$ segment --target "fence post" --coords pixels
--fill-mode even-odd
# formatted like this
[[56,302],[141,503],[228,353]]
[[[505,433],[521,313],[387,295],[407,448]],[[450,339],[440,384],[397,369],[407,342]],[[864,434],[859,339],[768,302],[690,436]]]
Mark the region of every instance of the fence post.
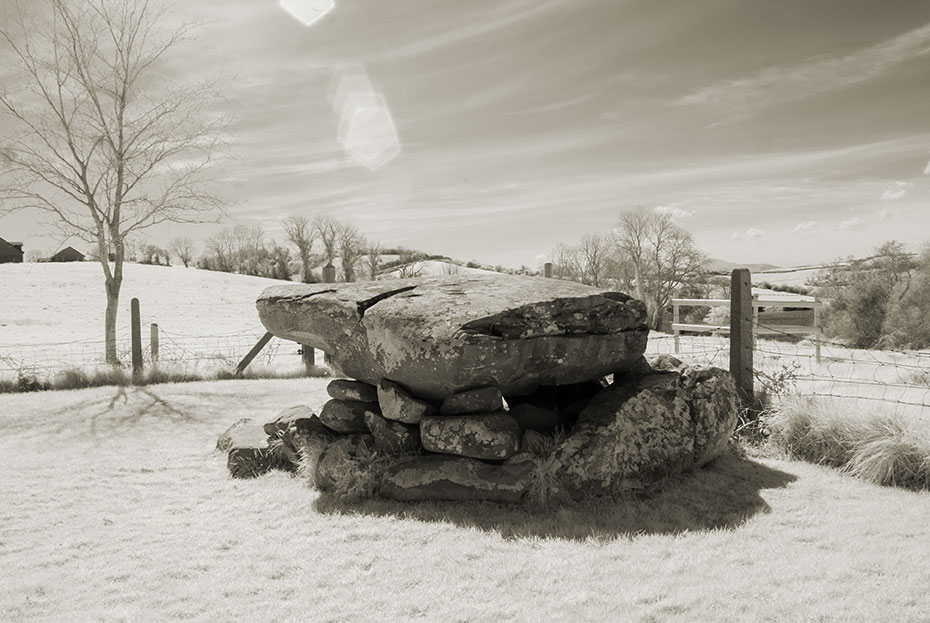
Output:
[[552,277],[552,263],[547,261],[544,265],[544,275],[547,279]]
[[143,362],[141,340],[141,332],[140,309],[138,298],[131,298],[131,346],[132,368],[132,377],[134,385],[142,382],[142,372]]
[[816,363],[821,364],[821,339],[820,316],[820,302],[815,299],[814,304],[814,316],[815,338],[815,349]]
[[153,364],[158,362],[159,355],[159,331],[157,323],[152,323],[150,327],[150,337],[151,357]]
[[312,368],[315,366],[315,351],[314,347],[306,344],[301,344],[301,352],[302,360],[308,376],[310,376]]
[[745,409],[751,409],[754,403],[753,380],[753,348],[752,344],[753,330],[752,324],[753,316],[753,301],[751,289],[751,275],[749,269],[734,269],[731,276],[731,313],[730,342],[730,371],[736,383],[738,395]]
[[273,333],[266,332],[249,352],[240,362],[237,366],[235,372],[235,376],[240,376],[242,372],[273,337]]
[[323,281],[326,283],[334,283],[336,280],[336,270],[334,266],[330,263],[329,263],[323,267],[322,271]]
[[[680,343],[679,345],[680,339],[679,335],[680,331],[677,327],[673,329],[674,339],[674,351],[677,355],[679,353]],[[677,325],[680,321],[680,316],[679,307],[678,303],[673,301],[673,325]]]

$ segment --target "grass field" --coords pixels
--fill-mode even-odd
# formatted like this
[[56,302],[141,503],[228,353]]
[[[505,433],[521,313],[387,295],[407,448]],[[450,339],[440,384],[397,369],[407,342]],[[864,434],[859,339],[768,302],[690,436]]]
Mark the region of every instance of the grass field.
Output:
[[930,494],[873,486],[826,468],[788,460],[724,458],[698,473],[674,480],[653,496],[553,510],[453,504],[346,503],[321,496],[293,477],[278,473],[245,482],[228,478],[223,457],[213,453],[216,436],[238,417],[269,417],[285,406],[302,403],[318,408],[325,399],[325,379],[222,382],[0,395],[0,621],[162,621],[166,620],[337,621],[923,621],[930,618],[930,556]]

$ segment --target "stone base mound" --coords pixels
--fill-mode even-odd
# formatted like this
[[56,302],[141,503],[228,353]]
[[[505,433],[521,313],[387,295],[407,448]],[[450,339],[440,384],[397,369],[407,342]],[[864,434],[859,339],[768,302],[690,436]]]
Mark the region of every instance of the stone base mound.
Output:
[[416,395],[403,385],[385,377],[374,385],[351,379],[334,380],[328,389],[331,396],[318,417],[309,406],[290,407],[262,427],[249,422],[220,438],[229,454],[229,469],[234,477],[250,477],[281,466],[292,470],[303,460],[318,489],[337,493],[359,490],[355,482],[366,469],[376,465],[379,472],[365,474],[374,481],[363,490],[397,500],[482,500],[515,503],[529,499],[531,489],[543,483],[545,499],[579,499],[592,495],[616,495],[704,465],[722,452],[737,423],[736,390],[730,374],[722,369],[690,367],[666,355],[615,375],[609,384],[603,379],[540,387],[528,395],[506,396],[495,386],[479,387],[440,398]]

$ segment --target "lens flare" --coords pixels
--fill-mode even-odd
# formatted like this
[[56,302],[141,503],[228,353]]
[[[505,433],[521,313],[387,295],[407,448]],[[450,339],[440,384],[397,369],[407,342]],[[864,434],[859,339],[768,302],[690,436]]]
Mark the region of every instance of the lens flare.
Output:
[[322,18],[334,8],[334,0],[280,0],[280,6],[292,16],[306,26],[310,26]]

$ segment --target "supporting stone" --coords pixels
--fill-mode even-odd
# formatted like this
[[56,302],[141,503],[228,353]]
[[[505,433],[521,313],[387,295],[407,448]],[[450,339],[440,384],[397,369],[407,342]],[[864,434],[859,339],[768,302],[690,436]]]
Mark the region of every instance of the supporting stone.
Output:
[[474,459],[447,456],[433,455],[413,459],[389,468],[384,477],[379,491],[382,496],[403,501],[447,500],[460,501],[488,501],[510,503],[520,502],[529,488],[533,469],[533,462],[499,465],[493,465]]
[[327,427],[335,432],[347,434],[358,433],[367,433],[368,429],[365,419],[367,413],[372,412],[380,415],[379,403],[348,401],[330,399],[323,407],[319,416],[320,421]]
[[378,402],[383,416],[391,420],[409,424],[419,424],[422,419],[437,412],[436,408],[429,402],[415,398],[402,386],[387,379],[381,379],[377,387]]
[[378,402],[378,391],[376,386],[360,381],[348,379],[335,379],[328,384],[327,389],[327,393],[333,398],[341,400],[363,402]]
[[420,424],[420,434],[423,447],[428,451],[487,460],[506,460],[518,451],[521,435],[519,426],[513,418],[501,413],[454,416],[435,416],[424,418]]

